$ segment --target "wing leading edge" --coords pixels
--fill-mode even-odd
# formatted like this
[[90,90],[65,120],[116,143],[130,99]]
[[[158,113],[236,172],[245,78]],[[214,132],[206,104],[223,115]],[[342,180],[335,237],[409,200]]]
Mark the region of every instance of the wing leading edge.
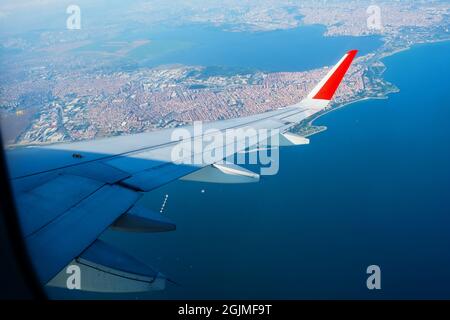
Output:
[[[258,182],[260,176],[228,162],[220,164],[211,161],[193,165],[173,162],[171,156],[172,147],[183,140],[173,140],[173,128],[160,131],[88,141],[18,148],[6,151],[20,220],[31,259],[42,284],[64,287],[67,276],[65,267],[69,265],[78,267],[88,275],[81,289],[92,291],[124,292],[150,290],[158,290],[164,287],[165,277],[115,249],[109,247],[97,239],[110,225],[115,229],[138,232],[161,232],[175,230],[175,225],[165,217],[141,207],[137,203],[143,192],[147,192],[180,178],[185,177],[190,180],[226,183]],[[288,132],[294,125],[327,107],[356,55],[357,50],[351,50],[334,66],[305,99],[295,105],[256,115],[241,118],[205,123],[204,128],[225,131],[230,128],[246,130],[250,128],[277,129],[282,135],[282,145],[297,145],[309,143],[307,139]],[[185,129],[192,133],[191,142],[206,135],[199,136],[191,125]],[[240,149],[231,153],[224,153],[222,158],[227,159]],[[249,138],[238,134],[236,140]],[[259,145],[262,141],[255,140],[253,146]]]

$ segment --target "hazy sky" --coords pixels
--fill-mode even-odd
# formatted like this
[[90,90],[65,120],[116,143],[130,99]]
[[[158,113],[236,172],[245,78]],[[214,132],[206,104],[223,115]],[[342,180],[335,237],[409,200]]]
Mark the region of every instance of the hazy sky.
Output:
[[125,1],[123,0],[5,0],[0,3],[0,29],[2,34],[9,34],[19,32],[24,32],[34,30],[56,29],[62,26],[65,26],[65,22],[68,16],[66,10],[69,5],[75,4],[81,7],[81,14],[91,18],[91,20],[105,21],[114,14],[119,15],[126,8],[132,7],[138,0]]
[[[66,10],[68,6],[74,4],[80,6],[83,20],[90,26],[107,26],[111,24],[121,24],[128,19],[148,23],[173,19],[177,21],[179,17],[188,14],[203,14],[209,10],[214,9],[221,13],[244,14],[247,8],[274,8],[289,5],[299,5],[309,3],[313,3],[321,5],[345,1],[361,5],[374,2],[370,0],[0,0],[0,34],[5,35],[35,30],[58,29],[65,26],[65,22],[68,16]],[[380,4],[386,1],[397,1],[395,0],[376,0]],[[228,11],[227,8],[240,9]],[[415,2],[414,0],[402,0]]]

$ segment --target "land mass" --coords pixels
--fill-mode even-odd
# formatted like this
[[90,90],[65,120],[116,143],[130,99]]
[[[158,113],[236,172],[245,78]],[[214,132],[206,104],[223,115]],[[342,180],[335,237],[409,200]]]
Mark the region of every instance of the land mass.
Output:
[[[2,51],[10,52],[1,63],[4,71],[0,85],[0,112],[3,127],[9,131],[4,140],[9,146],[66,141],[73,141],[140,132],[183,125],[197,120],[212,121],[255,114],[294,104],[301,100],[328,71],[329,66],[302,72],[269,72],[186,65],[165,65],[154,68],[137,67],[124,58],[134,49],[147,45],[149,40],[117,41],[107,35],[102,35],[101,52],[89,50],[80,55],[78,49],[94,44],[89,32],[77,36],[48,32],[41,34],[40,42],[28,42],[18,36],[3,40]],[[450,4],[438,1],[424,3],[381,1],[381,23],[378,29],[367,25],[367,9],[371,1],[345,1],[332,1],[323,2],[306,1],[301,4],[266,1],[258,6],[235,4],[224,9],[220,7],[186,13],[180,9],[178,23],[207,23],[235,32],[256,32],[297,27],[303,24],[320,24],[326,27],[325,37],[379,35],[383,38],[383,45],[375,51],[356,59],[329,108],[299,124],[294,130],[303,135],[308,136],[327,129],[312,124],[317,117],[353,102],[373,98],[385,98],[391,93],[399,91],[396,87],[382,78],[385,67],[381,59],[419,43],[450,40]],[[145,7],[135,11],[134,20],[147,23],[141,14],[145,12]],[[164,16],[154,20],[164,23]],[[117,31],[113,25],[107,32]]]

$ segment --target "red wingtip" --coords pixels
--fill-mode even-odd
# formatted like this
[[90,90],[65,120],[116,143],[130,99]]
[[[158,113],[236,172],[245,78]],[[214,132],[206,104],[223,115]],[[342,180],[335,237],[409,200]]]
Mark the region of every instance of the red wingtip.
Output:
[[347,52],[347,53],[344,59],[334,72],[322,87],[312,99],[316,99],[331,100],[333,96],[345,75],[351,64],[358,51],[359,50],[351,50]]

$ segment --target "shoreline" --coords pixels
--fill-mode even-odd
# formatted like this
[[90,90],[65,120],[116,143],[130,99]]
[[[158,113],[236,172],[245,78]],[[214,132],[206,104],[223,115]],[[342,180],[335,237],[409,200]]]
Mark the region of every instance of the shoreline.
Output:
[[[386,97],[367,97],[359,99],[358,99],[344,103],[334,108],[326,110],[325,112],[319,114],[309,121],[307,122],[306,127],[314,127],[313,122],[322,117],[332,112],[345,107],[349,105],[368,100],[382,100],[389,99]],[[309,137],[324,131],[327,130],[327,126],[321,126],[325,128],[324,129],[310,134],[304,135],[304,137]]]
[[[345,102],[327,110],[316,115],[311,119],[303,124],[300,124],[296,130],[297,133],[302,129],[307,128],[320,127],[313,124],[313,122],[323,116],[332,112],[340,109],[352,104],[364,101],[371,100],[382,100],[389,99],[389,94],[400,93],[400,88],[399,90],[396,86],[397,90],[388,90],[381,96],[368,96]],[[433,44],[438,43],[446,42],[450,41],[450,37],[449,39],[441,39],[430,41],[421,42],[401,48],[392,51],[382,52],[377,56],[376,52],[372,63],[378,61],[384,64],[382,60],[386,58],[402,52],[408,51],[416,46]],[[309,137],[327,130],[327,126],[319,126],[323,129],[304,135],[304,137]],[[379,76],[384,80],[381,76],[387,69],[386,67]]]

